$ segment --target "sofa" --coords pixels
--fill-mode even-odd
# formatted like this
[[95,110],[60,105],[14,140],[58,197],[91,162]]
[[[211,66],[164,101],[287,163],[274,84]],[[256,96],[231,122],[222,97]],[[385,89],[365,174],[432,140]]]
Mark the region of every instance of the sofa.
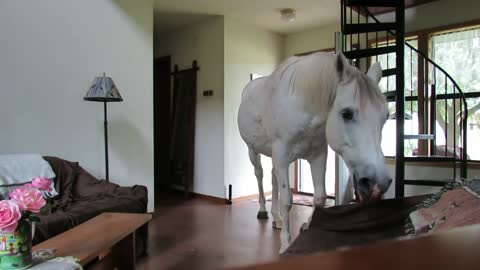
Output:
[[[148,199],[146,187],[138,185],[130,187],[122,187],[116,184],[97,179],[90,174],[80,166],[78,162],[72,162],[60,158],[45,156],[44,159],[49,163],[56,175],[54,181],[55,189],[59,194],[49,202],[51,206],[47,212],[39,216],[40,221],[35,226],[35,232],[33,242],[34,245],[55,236],[76,226],[104,212],[142,213],[146,213]],[[148,233],[147,225],[136,231],[136,250],[138,256],[145,252]]]

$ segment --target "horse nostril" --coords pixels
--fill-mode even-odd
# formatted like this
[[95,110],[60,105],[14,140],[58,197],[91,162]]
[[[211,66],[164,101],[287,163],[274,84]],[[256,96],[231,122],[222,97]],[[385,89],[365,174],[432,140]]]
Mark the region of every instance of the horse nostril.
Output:
[[392,179],[391,178],[387,180],[388,186],[390,186],[392,182]]
[[359,185],[360,185],[369,189],[372,183],[371,179],[367,178],[364,177],[364,178],[359,179],[359,183],[358,181]]

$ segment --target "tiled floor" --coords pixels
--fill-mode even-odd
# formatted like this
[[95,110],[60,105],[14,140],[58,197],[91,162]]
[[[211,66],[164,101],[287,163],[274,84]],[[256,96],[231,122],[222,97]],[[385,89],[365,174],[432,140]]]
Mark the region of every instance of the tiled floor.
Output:
[[[272,217],[268,220],[257,220],[258,202],[254,200],[243,201],[229,205],[221,205],[198,199],[184,200],[180,197],[174,197],[170,195],[163,195],[163,198],[156,209],[154,217],[150,224],[148,255],[138,260],[137,269],[143,270],[178,269],[217,269],[227,267],[254,264],[278,259],[278,251],[280,244],[278,230],[273,230],[271,225]],[[292,239],[297,236],[301,226],[308,218],[312,211],[310,207],[299,205],[294,205],[290,215],[292,222],[291,229]],[[270,201],[266,205],[270,209]]]

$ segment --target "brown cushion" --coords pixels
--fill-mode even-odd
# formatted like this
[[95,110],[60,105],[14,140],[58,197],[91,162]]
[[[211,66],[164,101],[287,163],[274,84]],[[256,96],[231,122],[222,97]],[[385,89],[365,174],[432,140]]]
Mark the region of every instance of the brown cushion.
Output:
[[73,196],[76,198],[89,198],[102,197],[106,193],[109,182],[99,180],[93,176],[81,167],[77,168],[76,180],[73,189]]
[[58,158],[54,157],[45,156],[44,159],[49,163],[56,175],[54,182],[56,191],[60,194],[54,199],[54,205],[66,205],[71,199],[73,186],[76,178],[76,171],[79,166],[78,162],[73,162]]

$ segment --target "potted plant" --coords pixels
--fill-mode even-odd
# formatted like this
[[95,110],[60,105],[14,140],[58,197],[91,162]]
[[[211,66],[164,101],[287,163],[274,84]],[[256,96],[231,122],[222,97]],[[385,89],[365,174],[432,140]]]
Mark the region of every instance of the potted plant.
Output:
[[30,182],[21,187],[14,188],[8,193],[8,197],[0,201],[0,269],[10,270],[17,269],[26,269],[32,265],[32,224],[39,219],[34,215],[41,212],[46,204],[46,200],[43,196],[42,191],[46,191],[51,189],[51,179],[36,177]]

